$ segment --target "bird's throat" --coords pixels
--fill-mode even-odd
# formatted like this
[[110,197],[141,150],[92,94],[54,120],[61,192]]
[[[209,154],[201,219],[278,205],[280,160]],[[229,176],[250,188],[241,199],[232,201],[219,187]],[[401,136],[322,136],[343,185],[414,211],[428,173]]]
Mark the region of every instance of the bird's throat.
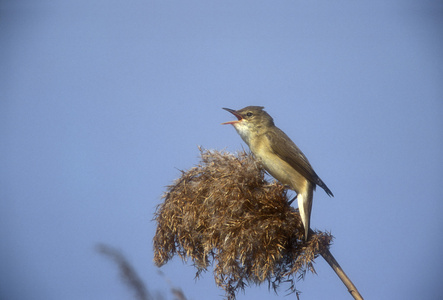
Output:
[[250,123],[241,121],[233,124],[232,124],[235,128],[237,132],[241,137],[246,144],[250,147],[251,145],[250,143],[257,133],[251,125]]

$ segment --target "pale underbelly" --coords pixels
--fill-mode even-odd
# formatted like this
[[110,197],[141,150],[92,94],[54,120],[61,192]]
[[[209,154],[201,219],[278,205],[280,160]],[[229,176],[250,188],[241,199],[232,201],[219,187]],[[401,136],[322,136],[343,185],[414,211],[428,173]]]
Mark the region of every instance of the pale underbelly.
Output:
[[303,192],[307,188],[308,182],[306,178],[304,177],[287,163],[275,155],[266,155],[266,159],[260,154],[262,153],[257,153],[257,157],[261,162],[268,173],[280,182],[285,185],[287,185],[298,193]]

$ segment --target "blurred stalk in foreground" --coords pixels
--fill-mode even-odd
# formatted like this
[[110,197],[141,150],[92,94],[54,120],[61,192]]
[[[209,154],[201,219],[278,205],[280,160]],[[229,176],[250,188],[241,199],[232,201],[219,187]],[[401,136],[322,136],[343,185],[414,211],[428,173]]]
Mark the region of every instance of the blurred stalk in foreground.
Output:
[[[134,292],[134,298],[138,300],[163,300],[165,299],[160,293],[159,295],[157,290],[157,296],[152,296],[147,287],[144,281],[140,278],[135,269],[122,253],[118,250],[108,245],[104,244],[98,244],[96,248],[99,253],[107,257],[115,262],[118,267],[120,271],[120,276],[122,280],[129,289]],[[187,300],[181,288],[176,287],[168,280],[167,280],[170,287],[170,293],[174,296],[173,300]],[[162,277],[165,277],[163,273],[159,272]]]
[[244,151],[235,155],[225,152],[201,150],[201,161],[199,165],[185,172],[168,189],[163,197],[164,202],[158,206],[155,216],[157,228],[154,240],[154,261],[158,267],[166,263],[176,254],[184,260],[191,259],[197,269],[197,277],[213,263],[216,284],[224,289],[227,299],[235,299],[235,295],[249,284],[260,284],[266,281],[276,291],[281,283],[289,282],[291,291],[298,293],[295,287],[295,280],[304,278],[307,270],[315,274],[313,263],[315,258],[322,255],[344,282],[354,299],[362,299],[356,288],[346,276],[329,251],[329,246],[333,238],[331,234],[312,230],[309,241],[304,242],[304,230],[298,210],[290,207],[286,187],[276,182],[270,183],[265,180],[265,172],[258,162]]

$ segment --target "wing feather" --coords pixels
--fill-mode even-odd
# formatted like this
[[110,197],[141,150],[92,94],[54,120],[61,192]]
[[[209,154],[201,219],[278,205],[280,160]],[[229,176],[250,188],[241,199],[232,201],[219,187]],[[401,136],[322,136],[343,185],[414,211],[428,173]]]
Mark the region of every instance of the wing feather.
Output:
[[333,196],[332,192],[329,189],[326,185],[319,177],[313,169],[305,155],[302,152],[283,131],[276,127],[275,126],[274,130],[267,131],[265,134],[270,141],[271,149],[274,153],[282,159],[287,162],[298,172],[308,180],[324,189],[329,196]]

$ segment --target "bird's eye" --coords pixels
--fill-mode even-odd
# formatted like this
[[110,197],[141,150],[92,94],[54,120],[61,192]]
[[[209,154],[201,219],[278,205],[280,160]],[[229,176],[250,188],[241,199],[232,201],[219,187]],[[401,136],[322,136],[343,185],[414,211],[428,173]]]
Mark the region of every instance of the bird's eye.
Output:
[[252,112],[248,112],[246,115],[249,117],[250,117],[254,114]]

